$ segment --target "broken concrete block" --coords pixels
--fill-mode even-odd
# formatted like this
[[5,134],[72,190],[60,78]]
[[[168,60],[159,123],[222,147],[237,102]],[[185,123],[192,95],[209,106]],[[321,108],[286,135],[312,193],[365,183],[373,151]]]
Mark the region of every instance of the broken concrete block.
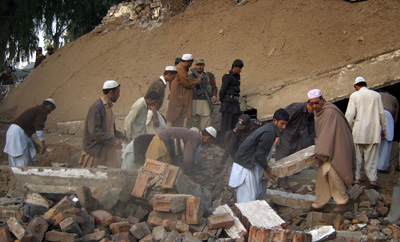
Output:
[[7,226],[3,226],[5,227],[0,228],[0,241],[8,242],[12,242],[13,240],[11,236],[10,232]]
[[319,212],[309,212],[306,218],[306,225],[311,228],[321,225],[333,225],[336,217],[338,215],[325,213]]
[[202,218],[203,212],[201,208],[201,204],[200,200],[196,197],[192,196],[188,198],[187,197],[185,215],[186,223],[189,224],[198,224],[201,222]]
[[376,205],[380,197],[380,193],[373,189],[368,189],[370,190],[365,190],[364,193],[368,198],[371,205],[374,206]]
[[28,204],[32,204],[49,208],[51,204],[50,203],[47,199],[40,195],[41,194],[35,193],[30,191],[29,193],[25,194],[24,201],[24,202]]
[[385,206],[389,207],[391,205],[392,199],[391,195],[387,194],[381,194],[382,200],[384,202]]
[[[120,188],[113,188],[105,189],[102,187],[93,187],[92,190],[91,195],[103,208],[107,210],[111,210],[120,200],[120,196],[122,189]],[[87,196],[91,196],[88,193]]]
[[143,222],[136,224],[131,227],[129,231],[135,238],[139,240],[143,238],[148,235],[151,235],[151,231],[147,223]]
[[96,221],[97,222],[103,226],[104,228],[108,227],[108,226],[116,221],[115,217],[111,216],[113,215],[107,212],[108,211],[100,210],[96,210],[91,213],[91,215],[93,215]]
[[162,182],[161,187],[163,189],[173,189],[174,187],[175,182],[177,175],[179,171],[179,167],[174,166],[172,165],[168,165],[168,167]]
[[187,199],[192,196],[191,195],[181,194],[160,194],[156,195],[152,198],[153,210],[157,211],[166,212],[171,212],[176,213],[181,212],[185,210]]
[[43,218],[39,217],[35,217],[27,226],[28,228],[31,232],[33,236],[32,241],[35,242],[41,242],[48,228],[48,224]]
[[27,229],[23,223],[19,221],[14,217],[12,217],[8,219],[7,224],[9,228],[9,229],[16,238],[22,241],[31,241],[31,240],[33,236],[29,229]]
[[84,219],[81,217],[75,214],[68,213],[62,212],[61,212],[57,214],[57,215],[53,217],[54,221],[53,225],[56,226],[57,226],[64,220],[71,217],[75,220],[74,221],[81,225],[84,224]]
[[173,242],[177,241],[177,240],[179,236],[177,232],[173,231],[172,231],[168,233],[162,238],[161,242]]
[[278,161],[276,161],[270,165],[271,168],[274,172],[276,176],[281,177],[289,176],[307,168],[311,166],[315,163],[314,156],[314,150],[315,146],[313,145],[297,152],[293,154],[281,159]]
[[152,230],[152,234],[153,238],[157,241],[160,241],[166,234],[167,233],[166,229],[162,226],[157,226]]
[[76,189],[76,195],[78,199],[81,206],[88,210],[92,210],[92,204],[94,203],[92,195],[90,188],[89,188],[85,186],[81,186]]
[[77,235],[76,234],[72,234],[53,230],[51,231],[46,232],[45,236],[45,240],[47,241],[56,242],[74,242],[77,237]]
[[72,217],[69,217],[60,222],[59,227],[60,225],[61,230],[64,232],[76,234],[81,236],[82,234],[82,232],[80,228],[77,223],[76,223]]
[[128,232],[122,232],[118,234],[112,236],[114,241],[121,242],[136,242],[135,238]]
[[142,198],[144,194],[148,180],[149,180],[149,175],[144,173],[139,173],[137,179],[135,183],[135,185],[132,191],[132,196],[140,198]]
[[147,209],[146,209],[141,206],[139,206],[136,211],[134,215],[134,217],[140,218],[138,219],[141,220],[145,218],[145,217],[148,213]]
[[136,224],[140,222],[140,219],[131,215],[127,217],[128,220],[130,224],[134,225],[135,224]]
[[104,230],[99,230],[101,231],[97,231],[93,233],[92,233],[82,236],[82,238],[84,242],[99,241],[103,239],[104,237],[105,239],[106,234]]
[[361,195],[363,192],[363,188],[358,184],[353,184],[347,192],[348,192],[349,196],[350,199],[354,201],[358,199]]
[[37,216],[41,216],[47,212],[49,210],[46,207],[32,204],[25,204],[22,208],[22,212],[24,217],[33,218]]
[[387,207],[380,207],[376,209],[378,213],[382,216],[386,216],[389,210]]
[[129,232],[131,226],[129,222],[119,222],[115,223],[112,223],[110,226],[110,228],[112,232],[114,235],[122,232]]
[[254,201],[241,203],[235,203],[236,207],[238,208],[237,212],[237,216],[247,230],[252,226],[260,228],[265,228],[267,229],[279,226],[285,222],[269,205],[265,200],[258,200]]
[[165,169],[165,168],[167,164],[162,162],[156,161],[157,160],[146,159],[146,160],[143,166],[142,165],[142,170],[157,174],[161,175],[162,174],[164,173]]
[[336,233],[335,229],[331,226],[322,226],[318,228],[307,232],[312,235],[312,241],[323,241],[332,240],[336,238]]
[[87,213],[88,212],[84,209],[81,209],[80,215],[83,219],[84,223],[81,226],[82,233],[85,235],[88,234],[92,233],[94,230],[95,225],[95,221],[94,216],[91,215]]
[[202,223],[200,223],[196,225],[190,225],[190,232],[194,233],[197,232],[202,232],[207,224],[206,221],[205,217],[204,219],[203,217],[201,222]]
[[[267,193],[266,195],[268,200],[276,204],[283,206],[290,207],[296,209],[300,209],[305,210],[309,208],[316,199],[316,195],[305,195],[290,193],[282,191],[267,189]],[[336,205],[336,204],[330,201],[327,205]]]
[[232,216],[228,213],[224,213],[226,214],[218,214],[207,217],[207,226],[211,229],[228,228],[234,225],[234,220]]

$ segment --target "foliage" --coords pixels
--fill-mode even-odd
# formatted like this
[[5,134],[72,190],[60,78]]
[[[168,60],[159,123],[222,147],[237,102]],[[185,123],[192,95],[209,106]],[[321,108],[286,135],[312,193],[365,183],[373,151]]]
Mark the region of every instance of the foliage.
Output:
[[37,46],[39,41],[38,36],[40,29],[44,32],[45,42],[53,45],[56,50],[60,44],[60,39],[63,35],[67,35],[65,39],[72,41],[94,29],[101,21],[111,5],[121,2],[123,0],[3,0],[0,6],[0,30],[2,34],[0,36],[0,54],[2,57],[0,60],[0,66],[4,66],[6,59],[9,64],[22,60],[29,60],[30,54]]

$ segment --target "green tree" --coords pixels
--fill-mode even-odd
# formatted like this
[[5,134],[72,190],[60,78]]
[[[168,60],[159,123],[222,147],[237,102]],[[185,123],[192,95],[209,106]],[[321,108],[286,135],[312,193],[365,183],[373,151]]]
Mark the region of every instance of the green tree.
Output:
[[3,67],[6,59],[10,63],[14,63],[20,60],[29,60],[30,54],[37,47],[39,30],[43,30],[46,43],[52,43],[55,49],[59,47],[61,36],[66,35],[68,40],[72,41],[94,29],[101,21],[111,6],[123,0],[3,0],[4,3],[0,4],[0,34],[0,54],[2,58],[0,60],[0,66]]

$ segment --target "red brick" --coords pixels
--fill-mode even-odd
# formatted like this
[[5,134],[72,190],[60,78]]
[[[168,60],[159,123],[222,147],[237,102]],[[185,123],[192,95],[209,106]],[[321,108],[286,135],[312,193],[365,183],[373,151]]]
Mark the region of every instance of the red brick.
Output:
[[150,234],[146,236],[139,241],[140,242],[156,242],[156,241],[151,234]]
[[48,232],[45,235],[45,239],[46,241],[57,242],[72,242],[75,240],[76,236],[75,234],[72,234],[53,230]]
[[158,211],[165,212],[169,212],[171,208],[171,205],[173,201],[171,199],[163,198],[153,198],[152,200],[153,210]]
[[52,218],[60,212],[65,212],[63,211],[67,210],[71,208],[74,208],[75,204],[72,200],[72,199],[66,196],[61,200],[54,206],[43,215],[43,219],[47,220],[50,218]]
[[144,173],[139,173],[135,183],[135,185],[132,191],[132,196],[138,197],[139,198],[143,197],[146,187],[147,183],[149,179],[149,175]]
[[153,227],[159,226],[163,224],[163,219],[160,218],[156,216],[151,216],[150,218],[149,216],[148,224],[150,227],[151,228],[155,228]]
[[147,223],[143,222],[141,223],[139,223],[132,226],[129,231],[135,238],[139,240],[148,235],[151,235],[151,231]]
[[147,159],[146,160],[142,168],[142,170],[150,172],[161,175],[162,173],[163,175],[166,165],[166,163],[160,162],[155,160]]
[[179,220],[177,221],[176,222],[175,227],[177,231],[181,233],[185,233],[185,232],[189,231],[190,227],[189,225],[180,220]]
[[285,230],[280,229],[278,230],[274,230],[274,235],[272,239],[272,241],[281,242],[287,242],[288,240],[287,231]]
[[381,194],[382,199],[386,206],[389,207],[391,205],[392,199],[391,195],[387,194]]
[[91,215],[95,217],[96,222],[100,223],[104,228],[108,227],[108,226],[116,221],[115,217],[114,217],[109,213],[107,211],[101,210],[96,210],[91,213]]
[[200,200],[193,196],[192,196],[188,198],[186,204],[186,213],[185,215],[187,224],[198,224],[202,222],[202,218],[201,205]]
[[22,241],[31,241],[31,240],[33,236],[31,232],[26,228],[24,224],[13,217],[12,217],[8,219],[7,223],[9,230],[13,233],[16,238]]
[[175,180],[177,175],[179,171],[179,167],[173,166],[174,165],[169,165],[165,174],[164,178],[162,182],[161,188],[164,189],[173,189],[174,187]]
[[114,223],[110,225],[110,228],[113,234],[117,234],[123,232],[129,232],[129,230],[131,226],[129,222],[116,222],[118,223]]
[[210,229],[227,228],[232,226],[234,224],[234,220],[232,216],[228,213],[224,213],[226,214],[222,214],[212,215],[207,218],[207,225],[208,225]]
[[120,233],[116,235],[115,235],[117,239],[118,242],[136,242],[135,238],[132,235],[131,236],[129,232],[122,232]]
[[14,217],[18,219],[21,219],[22,215],[23,217],[23,212],[21,208],[19,208],[16,206],[0,206],[0,217],[3,218],[7,218]]
[[84,219],[81,217],[75,214],[68,213],[64,212],[61,212],[52,218],[55,220],[53,224],[54,226],[58,226],[59,224],[59,223],[68,218],[71,217],[73,218],[75,222],[81,225],[84,223]]
[[36,217],[29,223],[28,228],[32,233],[33,234],[33,238],[32,241],[35,242],[41,242],[43,239],[44,235],[46,232],[48,228],[48,224],[47,223],[43,218],[39,217]]
[[99,231],[85,235],[81,238],[86,242],[87,241],[99,241],[103,239],[106,235],[105,231],[104,230],[100,230],[102,231]]
[[0,228],[0,241],[9,242],[13,241],[13,238],[12,240],[10,232],[7,226]]

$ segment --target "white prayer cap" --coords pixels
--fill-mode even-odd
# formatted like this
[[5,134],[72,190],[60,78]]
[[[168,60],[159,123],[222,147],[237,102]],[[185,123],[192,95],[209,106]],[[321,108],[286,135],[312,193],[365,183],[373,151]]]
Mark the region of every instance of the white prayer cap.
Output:
[[55,101],[51,98],[48,98],[43,101],[46,101],[52,103],[55,107],[56,105]]
[[193,58],[192,54],[183,54],[182,59],[184,61],[193,60]]
[[322,95],[321,91],[318,89],[313,89],[309,91],[307,95],[308,95],[308,99],[311,99],[321,97]]
[[177,71],[176,66],[166,66],[165,71],[175,71],[176,72]]
[[103,89],[112,89],[117,87],[120,85],[114,80],[109,80],[105,81],[103,85]]
[[354,85],[358,85],[357,84],[362,82],[366,83],[366,80],[362,77],[360,76],[356,78],[354,84]]
[[217,132],[215,128],[211,126],[210,126],[206,128],[205,128],[208,133],[213,137],[216,138],[217,136]]

